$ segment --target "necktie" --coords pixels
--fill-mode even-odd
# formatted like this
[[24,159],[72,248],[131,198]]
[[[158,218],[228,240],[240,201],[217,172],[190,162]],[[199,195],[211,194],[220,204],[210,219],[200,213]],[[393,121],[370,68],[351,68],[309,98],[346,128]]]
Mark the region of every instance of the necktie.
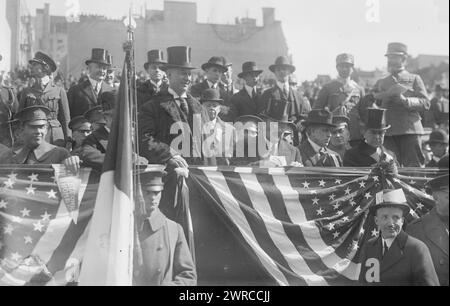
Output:
[[256,95],[256,90],[257,89],[253,88],[252,93],[252,98],[255,99]]
[[383,258],[385,257],[387,252],[388,252],[389,249],[386,242],[384,240],[383,249]]
[[287,97],[289,93],[289,91],[286,85],[283,87],[284,96],[285,95]]
[[180,107],[183,112],[187,115],[189,115],[189,111],[188,104],[186,100],[187,99],[181,98],[176,99],[179,101],[180,101]]

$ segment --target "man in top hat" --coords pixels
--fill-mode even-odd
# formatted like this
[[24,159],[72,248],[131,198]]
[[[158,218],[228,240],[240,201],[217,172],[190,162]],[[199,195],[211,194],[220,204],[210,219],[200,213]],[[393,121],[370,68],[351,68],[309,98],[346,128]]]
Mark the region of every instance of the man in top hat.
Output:
[[275,74],[276,80],[276,85],[264,92],[261,98],[261,100],[259,112],[260,112],[272,117],[279,117],[280,115],[287,116],[288,120],[295,122],[299,119],[302,114],[307,114],[312,109],[307,99],[298,95],[297,91],[292,88],[289,84],[289,76],[296,70],[295,66],[291,65],[287,57],[281,56],[276,59],[275,63],[269,67],[269,70]]
[[150,50],[147,54],[147,61],[144,65],[144,69],[148,74],[150,78],[145,82],[138,86],[137,91],[137,95],[138,107],[140,107],[150,100],[157,94],[161,91],[167,91],[168,85],[164,80],[165,74],[161,67],[166,63],[163,57],[163,51],[155,49],[156,50]]
[[336,127],[332,129],[332,134],[328,148],[333,151],[339,154],[340,158],[343,159],[346,151],[351,148],[349,142],[350,139],[349,126],[350,119],[344,115],[334,115],[332,122]]
[[72,143],[72,148],[71,154],[74,155],[78,155],[81,148],[81,146],[84,140],[92,133],[92,129],[91,124],[86,117],[82,116],[80,116],[73,118],[69,123],[69,127],[72,131],[73,142]]
[[438,84],[435,88],[435,95],[430,104],[430,108],[425,114],[426,127],[437,128],[441,128],[448,131],[449,121],[449,101],[444,95],[445,91],[443,87]]
[[431,180],[427,183],[427,187],[431,193],[436,203],[435,207],[425,215],[409,224],[407,228],[407,233],[425,243],[430,251],[433,261],[435,270],[438,276],[439,280],[441,286],[449,286],[449,175],[448,174],[435,178]]
[[433,154],[431,161],[425,166],[428,167],[438,167],[439,162],[444,156],[448,154],[449,138],[448,134],[443,130],[439,129],[432,132],[427,143],[428,143]]
[[220,99],[220,95],[218,91],[213,89],[208,89],[203,92],[200,102],[207,112],[209,117],[207,122],[204,123],[203,128],[203,133],[205,137],[202,146],[202,151],[205,164],[210,166],[223,165],[230,165],[229,159],[232,157],[233,153],[235,137],[235,128],[230,124],[223,121],[219,117],[221,110],[221,108],[224,103],[223,99]]
[[385,116],[385,109],[373,108],[368,108],[367,120],[363,129],[364,142],[361,143],[347,151],[344,156],[344,167],[372,167],[383,159],[384,160],[396,160],[396,157],[394,153],[384,147],[384,138],[387,131],[390,127],[386,125]]
[[65,89],[56,85],[52,79],[52,75],[57,69],[56,63],[47,55],[41,52],[37,52],[34,57],[29,62],[31,69],[31,74],[35,80],[34,86],[25,89],[20,95],[19,104],[19,110],[35,105],[42,105],[50,109],[48,133],[46,135],[46,142],[59,146],[64,147],[71,142],[71,130],[67,127],[70,120],[70,113],[68,101]]
[[94,48],[90,59],[84,63],[87,65],[88,75],[87,79],[69,89],[68,93],[68,97],[70,109],[70,113],[72,118],[82,115],[87,111],[95,106],[102,105],[101,97],[101,93],[106,92],[112,92],[115,90],[105,82],[107,71],[111,66],[108,60],[108,53],[106,50],[98,48]]
[[386,147],[395,153],[401,167],[421,167],[425,162],[421,146],[421,136],[424,132],[421,120],[421,114],[430,109],[430,103],[424,83],[419,75],[412,74],[405,70],[408,55],[407,46],[401,43],[389,43],[387,52],[388,68],[390,75],[378,81],[375,86],[374,91],[376,92],[375,96],[381,104],[381,107],[386,109],[386,121],[391,126],[386,135]]
[[262,70],[258,68],[255,62],[245,62],[242,66],[242,72],[238,74],[238,77],[244,80],[245,83],[243,88],[231,98],[232,111],[235,117],[239,117],[247,115],[255,115],[259,114],[261,94],[261,90],[257,87]]
[[138,263],[134,265],[134,285],[143,286],[193,286],[197,285],[197,277],[195,265],[183,230],[181,226],[168,218],[159,210],[159,206],[164,185],[163,180],[164,166],[158,165],[150,165],[147,169],[140,174],[142,192],[145,204],[145,218],[139,226],[139,238],[141,246],[143,263],[141,267]]
[[363,245],[363,249],[361,255],[361,269],[359,279],[361,283],[369,285],[412,286],[439,286],[439,281],[434,269],[430,252],[425,244],[421,241],[409,235],[402,230],[405,218],[409,213],[410,209],[402,189],[392,190],[386,189],[376,195],[376,203],[370,208],[370,212],[374,217],[380,235],[369,240]]
[[339,155],[335,152],[329,149],[328,147],[331,137],[331,131],[336,127],[332,121],[332,113],[326,109],[311,110],[303,124],[306,128],[307,140],[303,141],[298,147],[302,157],[302,162],[305,167],[342,167],[342,161]]
[[118,87],[118,83],[115,82],[116,78],[115,73],[117,68],[113,67],[113,57],[111,54],[107,54],[107,63],[109,64],[109,68],[107,70],[105,80],[104,80],[106,84],[113,88],[114,88]]

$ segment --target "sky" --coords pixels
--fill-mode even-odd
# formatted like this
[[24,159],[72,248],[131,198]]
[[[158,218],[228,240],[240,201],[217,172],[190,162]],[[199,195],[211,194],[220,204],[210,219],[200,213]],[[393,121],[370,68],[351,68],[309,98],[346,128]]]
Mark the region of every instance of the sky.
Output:
[[[298,80],[313,79],[319,74],[336,75],[335,60],[337,54],[347,52],[355,55],[356,66],[365,70],[382,69],[386,66],[385,52],[388,42],[399,41],[408,45],[411,55],[415,56],[422,54],[449,55],[449,0],[444,0],[177,0],[197,3],[198,22],[233,23],[236,17],[248,17],[257,19],[260,26],[262,22],[262,7],[276,7],[276,19],[281,21],[290,53],[297,68]],[[93,13],[117,19],[127,14],[131,1],[137,14],[145,4],[148,9],[163,9],[163,0],[25,0],[31,13],[34,14],[36,8],[42,8],[45,2],[50,3],[50,13],[56,15],[65,15],[68,10],[75,8],[78,2],[81,13]]]

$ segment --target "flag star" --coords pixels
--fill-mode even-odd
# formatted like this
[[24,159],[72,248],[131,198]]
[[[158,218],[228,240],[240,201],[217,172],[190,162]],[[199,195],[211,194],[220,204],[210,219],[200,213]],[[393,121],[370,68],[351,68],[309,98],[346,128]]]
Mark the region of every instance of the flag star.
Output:
[[402,182],[399,180],[401,179],[396,178],[395,178],[392,180],[398,183]]
[[357,241],[353,241],[352,249],[355,251],[357,251],[359,248],[358,242]]
[[310,194],[317,194],[317,191],[315,190],[310,190],[310,192],[309,190]]
[[15,216],[13,216],[12,219],[13,222],[17,223],[21,223],[22,222],[22,218]]
[[28,177],[32,182],[37,181],[38,181],[38,174],[35,174],[33,173],[29,176]]
[[8,224],[8,225],[4,227],[4,233],[7,234],[12,235],[12,231],[14,230],[13,226],[10,224]]
[[33,185],[31,185],[25,189],[27,190],[27,195],[30,194],[35,195],[35,190],[37,189],[31,186]]
[[336,211],[340,206],[340,203],[338,202],[336,202],[333,206]]
[[335,198],[336,197],[335,194],[331,194],[329,197],[329,198],[332,202]]
[[339,237],[339,232],[337,231],[333,233],[333,238],[335,239]]
[[349,202],[351,206],[357,205],[356,204],[356,203],[352,197]]
[[372,197],[370,193],[371,192],[367,192],[364,197],[367,199],[370,199]]
[[358,207],[354,210],[358,213],[362,210],[360,206],[356,206]]
[[33,241],[31,237],[30,236],[26,236],[24,237],[25,243],[26,244],[32,244]]
[[21,258],[22,256],[18,253],[16,252],[12,254],[11,257],[12,260],[18,262]]
[[17,175],[19,174],[15,173],[12,173],[8,175],[8,178],[13,181],[16,181],[17,179]]
[[314,205],[319,205],[319,200],[316,196],[313,200],[312,198],[313,204]]
[[378,182],[379,181],[379,177],[378,176],[374,176],[373,178],[374,182]]
[[334,230],[335,224],[333,223],[329,223],[328,226],[329,231]]
[[335,182],[335,184],[339,184],[338,185],[342,183],[342,180],[338,179],[336,179]]
[[324,180],[320,180],[319,182],[319,186],[321,187],[325,187],[326,183]]
[[10,179],[4,182],[5,188],[9,188],[12,189],[14,185],[14,181],[13,181]]
[[361,234],[359,235],[364,235],[365,231],[364,228],[361,228],[359,233]]
[[311,183],[309,183],[306,181],[303,183],[302,184],[305,189],[308,189],[310,184]]
[[346,216],[342,218],[343,223],[344,222],[348,222],[349,220],[350,219]]
[[413,216],[418,216],[414,210],[410,209],[409,215],[410,214]]
[[418,204],[417,202],[417,208],[421,210],[424,206],[423,204],[419,202]]
[[413,185],[417,183],[415,182],[417,181],[411,180],[410,179],[409,184]]
[[6,209],[8,202],[7,202],[3,200],[1,200],[0,203],[0,208],[2,208]]
[[42,230],[44,226],[39,220],[38,222],[34,223],[33,222],[34,230],[37,231],[42,232]]
[[373,237],[374,235],[374,237],[378,236],[378,230],[377,230],[374,228],[371,233]]
[[50,221],[50,219],[51,215],[47,213],[47,212],[46,210],[44,215],[41,215],[42,219],[42,221]]
[[421,192],[426,193],[426,191],[424,188],[420,189],[420,191],[423,191]]
[[365,188],[365,182],[363,181],[362,180],[359,184],[361,188]]
[[317,210],[317,215],[318,215],[322,216],[324,211],[322,208],[319,208],[319,210]]
[[344,213],[342,210],[340,210],[337,212],[337,216],[341,216],[345,214]]
[[22,218],[23,217],[27,216],[30,217],[30,210],[29,210],[26,208],[25,208],[19,212],[22,214]]
[[345,188],[345,194],[348,195],[351,193],[351,190],[348,186],[346,190]]
[[57,193],[52,189],[48,192],[46,192],[48,195],[49,199],[57,199],[57,196],[56,198]]

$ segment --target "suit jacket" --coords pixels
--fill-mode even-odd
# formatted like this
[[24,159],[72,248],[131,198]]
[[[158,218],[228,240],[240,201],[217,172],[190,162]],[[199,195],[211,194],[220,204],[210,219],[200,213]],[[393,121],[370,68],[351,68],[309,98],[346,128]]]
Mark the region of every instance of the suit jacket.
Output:
[[285,140],[281,140],[278,144],[278,156],[284,156],[286,159],[287,166],[291,165],[292,162],[297,162],[302,163],[302,159],[301,154],[298,148],[290,144],[286,141]]
[[433,98],[430,103],[430,110],[426,111],[424,116],[425,126],[434,128],[435,125],[439,125],[443,124],[448,123],[449,119],[449,100],[443,97],[441,99]]
[[407,233],[425,243],[431,254],[435,270],[438,276],[439,280],[441,286],[449,286],[449,237],[448,230],[438,215],[436,209],[434,208],[427,214],[421,218],[411,223],[407,228]]
[[[418,239],[412,237],[401,231],[394,241],[386,254],[382,257],[382,240],[381,236],[373,238],[366,242],[361,253],[361,269],[359,281],[364,284],[402,286],[435,286],[439,285],[439,281],[435,271],[430,253],[426,245]],[[366,278],[372,274],[373,260],[377,260],[379,264],[379,282],[369,282]]]
[[97,106],[102,104],[101,98],[101,94],[105,92],[113,92],[114,89],[103,81],[102,86],[100,92],[96,98],[93,88],[88,78],[86,80],[70,88],[67,95],[68,97],[71,118],[82,116],[85,112],[93,107]]
[[150,286],[194,286],[198,283],[194,264],[182,227],[178,224],[168,219],[157,209],[144,222],[139,233],[139,237],[141,244],[143,259],[143,266],[134,265],[135,285]]
[[82,146],[78,151],[78,155],[83,162],[84,166],[91,167],[96,170],[101,171],[102,169],[108,144],[109,134],[105,127],[101,127],[88,136],[83,142]]
[[[376,148],[369,145],[365,142],[361,142],[361,143],[345,152],[343,163],[344,167],[370,167],[378,163],[379,159],[377,160],[376,152]],[[392,157],[395,161],[397,160],[395,154],[391,151],[383,147],[382,150],[388,155]]]
[[68,125],[71,119],[71,115],[66,91],[51,81],[42,89],[37,81],[31,88],[27,88],[21,93],[19,103],[19,111],[26,107],[34,105],[42,105],[47,107],[51,110],[49,121],[50,128],[46,138],[49,143],[56,144],[60,146],[65,146],[65,142],[67,138],[72,136],[72,132],[69,128]]
[[13,142],[12,132],[10,124],[7,122],[12,119],[14,114],[17,113],[19,104],[14,91],[13,88],[5,87],[0,85],[0,142],[7,146],[11,146]]
[[300,97],[298,93],[290,87],[288,96],[276,85],[271,88],[267,89],[263,94],[260,100],[259,106],[258,113],[264,113],[273,117],[278,117],[278,114],[269,114],[269,109],[271,108],[276,110],[277,112],[282,113],[286,112],[289,120],[295,121],[299,119],[301,114],[306,114],[310,112],[311,108],[309,101],[305,97]]
[[235,119],[241,116],[248,115],[258,115],[259,106],[261,97],[261,91],[257,89],[257,93],[256,97],[250,97],[246,89],[244,88],[232,96],[231,101],[231,109]]
[[[231,108],[231,94],[226,90],[220,81],[217,88],[220,94],[220,98],[224,100],[219,116],[223,121],[228,122],[234,122],[234,115]],[[207,80],[203,81],[203,82],[193,85],[190,90],[191,95],[196,99],[200,99],[201,95],[202,95],[203,91],[210,88]]]
[[[183,153],[189,153],[192,158],[194,155],[199,158],[201,163],[201,128],[200,126],[199,137],[192,137],[191,131],[193,131],[194,114],[199,119],[208,118],[208,115],[199,102],[189,94],[187,100],[189,111],[189,116],[186,116],[181,110],[174,98],[168,92],[164,92],[154,98],[143,106],[139,112],[139,129],[140,155],[146,158],[151,163],[160,164],[164,164],[177,153],[171,147],[172,141],[180,135],[181,131],[177,134],[171,134],[170,129],[174,123],[182,123],[187,130],[183,134],[190,142],[190,148],[184,148]],[[192,159],[191,162],[196,162]]]
[[[390,75],[385,78],[378,81],[375,86],[375,92],[376,92],[382,95],[375,96],[381,101],[381,107],[387,109],[386,114],[386,123],[392,126],[385,135],[389,136],[409,134],[424,134],[420,113],[423,113],[430,108],[430,103],[425,86],[420,76],[403,70],[397,77]],[[405,106],[391,97],[383,94],[388,91],[398,83],[408,89],[404,94],[408,101]]]
[[23,146],[18,148],[10,149],[0,152],[0,164],[45,164],[43,165],[52,164],[59,164],[63,162],[66,158],[70,157],[70,153],[66,149],[52,145],[44,141],[41,145],[36,148],[31,152],[28,148]]
[[339,155],[335,152],[327,148],[326,147],[325,153],[326,155],[322,157],[319,157],[318,153],[316,153],[314,149],[307,139],[298,146],[298,148],[300,151],[303,165],[306,167],[342,167],[342,161]]

